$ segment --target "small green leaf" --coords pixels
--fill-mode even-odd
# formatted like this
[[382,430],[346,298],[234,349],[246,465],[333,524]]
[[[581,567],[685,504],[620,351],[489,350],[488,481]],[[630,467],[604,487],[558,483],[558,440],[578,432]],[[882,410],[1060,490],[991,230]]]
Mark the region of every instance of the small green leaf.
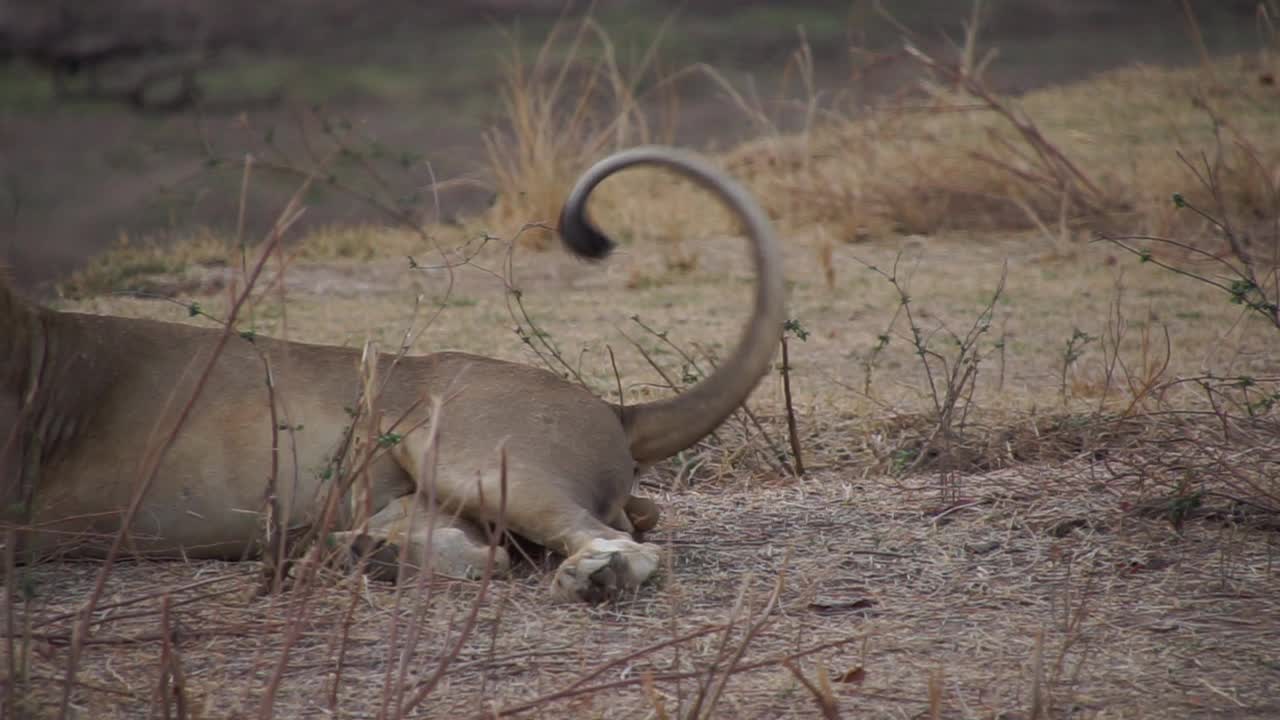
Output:
[[805,329],[799,321],[795,319],[790,319],[784,322],[784,331],[794,335],[802,341],[806,341],[809,335],[809,331]]

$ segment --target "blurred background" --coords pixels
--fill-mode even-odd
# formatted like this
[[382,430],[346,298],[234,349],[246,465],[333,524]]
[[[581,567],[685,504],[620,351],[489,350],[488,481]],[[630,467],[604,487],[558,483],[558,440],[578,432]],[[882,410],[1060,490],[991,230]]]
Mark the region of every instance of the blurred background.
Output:
[[[895,0],[880,7],[874,2],[601,0],[591,5],[550,0],[472,0],[454,3],[339,0],[119,0],[107,4],[70,0],[0,0],[0,263],[8,263],[19,285],[42,292],[95,254],[122,241],[165,244],[198,228],[257,237],[266,232],[307,168],[324,164],[311,138],[339,132],[358,138],[367,152],[350,162],[373,163],[376,191],[418,208],[421,222],[454,222],[491,207],[499,190],[485,148],[519,122],[508,102],[513,73],[574,73],[574,63],[613,62],[653,126],[648,139],[720,150],[759,132],[760,118],[742,110],[744,102],[765,111],[778,132],[803,125],[808,108],[776,98],[801,94],[834,98],[853,108],[905,90],[901,51],[904,34],[932,53],[963,47],[970,6],[953,0]],[[983,77],[996,92],[1016,94],[1130,64],[1185,65],[1258,46],[1258,2],[1252,0],[991,0],[982,7],[980,46],[999,50]],[[313,191],[298,229],[387,220],[385,208],[321,187]],[[263,161],[240,213],[245,153]],[[803,43],[811,55],[812,76],[796,72],[796,51]],[[586,30],[571,22],[589,11],[600,31]],[[572,104],[573,89],[558,97]]]

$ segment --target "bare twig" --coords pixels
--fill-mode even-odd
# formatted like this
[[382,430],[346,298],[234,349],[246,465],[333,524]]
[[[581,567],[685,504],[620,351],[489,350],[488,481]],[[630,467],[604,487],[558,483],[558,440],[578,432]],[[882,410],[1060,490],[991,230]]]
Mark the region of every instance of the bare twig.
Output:
[[16,627],[15,629],[13,599],[17,591],[16,580],[15,548],[17,540],[16,528],[10,527],[5,530],[4,561],[4,585],[1,589],[4,593],[3,603],[5,620],[8,681],[5,684],[4,706],[6,711],[6,717],[16,718],[16,696],[19,679],[15,643]]
[[[557,690],[526,701],[480,713],[473,716],[477,720],[488,720],[521,714],[544,707],[550,703],[603,692],[641,685],[647,681],[655,683],[668,683],[699,677],[705,674],[705,670],[696,670],[644,675],[597,684],[580,686],[570,690]],[[863,636],[857,635],[819,643],[790,654],[775,656],[753,662],[733,665],[723,669],[726,677],[770,667],[775,667],[827,650],[848,645],[861,640]]]
[[818,671],[819,682],[817,686],[807,678],[793,662],[787,661],[782,664],[802,685],[814,698],[825,720],[838,720],[840,716],[837,703],[828,681],[825,671],[820,665]]
[[299,201],[310,185],[309,178],[295,194],[273,230],[250,275],[246,280],[246,287],[228,313],[228,320],[195,384],[190,397],[177,416],[159,447],[142,465],[141,478],[120,521],[120,527],[105,557],[92,590],[81,612],[67,660],[59,717],[65,719],[70,708],[71,693],[83,644],[89,633],[93,610],[102,595],[111,567],[121,551],[130,526],[159,470],[163,458],[180,433],[209,379],[225,345],[230,339],[235,320],[246,301],[270,254],[271,249],[281,240],[284,231],[300,214]]
[[783,382],[785,408],[789,438],[794,460],[794,468],[797,476],[803,476],[805,472],[801,449],[801,445],[792,398],[790,379],[790,369],[787,339],[785,333],[781,339],[782,365],[781,371]]

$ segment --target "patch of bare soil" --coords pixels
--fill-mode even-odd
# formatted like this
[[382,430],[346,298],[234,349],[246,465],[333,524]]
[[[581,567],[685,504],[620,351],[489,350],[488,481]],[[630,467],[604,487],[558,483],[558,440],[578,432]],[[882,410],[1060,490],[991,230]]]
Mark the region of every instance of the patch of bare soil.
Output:
[[[612,605],[593,608],[548,603],[545,572],[555,561],[541,557],[518,567],[513,578],[483,583],[442,580],[406,592],[348,577],[326,576],[320,587],[276,597],[251,598],[256,567],[216,563],[125,563],[112,573],[70,702],[80,718],[125,718],[159,711],[163,646],[162,593],[168,605],[168,633],[182,680],[163,702],[183,701],[193,717],[257,717],[267,686],[277,681],[275,715],[368,717],[433,687],[407,717],[492,717],[496,712],[547,717],[646,717],[688,714],[697,703],[719,717],[765,718],[820,715],[820,697],[848,716],[1049,717],[1275,717],[1280,683],[1280,547],[1276,533],[1204,519],[1180,527],[1132,512],[1130,495],[1095,464],[1078,462],[965,477],[944,494],[933,480],[856,479],[830,470],[802,481],[758,481],[726,490],[705,486],[660,495],[665,517],[651,539],[667,548],[669,565],[656,583]],[[32,640],[9,644],[28,661],[18,699],[39,718],[55,711],[74,613],[91,586],[96,564],[47,564],[23,573],[32,598],[17,608],[15,622]],[[470,635],[458,642],[474,604],[478,609]]]

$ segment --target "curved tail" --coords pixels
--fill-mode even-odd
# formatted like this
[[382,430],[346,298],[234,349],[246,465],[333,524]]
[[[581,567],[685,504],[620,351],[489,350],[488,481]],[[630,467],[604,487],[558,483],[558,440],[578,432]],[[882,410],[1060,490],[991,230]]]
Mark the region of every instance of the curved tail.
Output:
[[693,154],[667,147],[643,146],[620,152],[603,159],[586,171],[570,192],[560,215],[559,230],[569,250],[584,258],[602,259],[613,249],[614,243],[586,218],[585,207],[590,194],[601,181],[616,172],[634,165],[656,165],[671,168],[712,192],[740,218],[749,241],[757,278],[752,313],[732,353],[706,378],[677,396],[622,409],[622,421],[630,441],[632,457],[640,463],[651,463],[672,456],[708,435],[743,403],[769,369],[783,330],[785,289],[778,241],[767,216],[747,191],[721,171]]

